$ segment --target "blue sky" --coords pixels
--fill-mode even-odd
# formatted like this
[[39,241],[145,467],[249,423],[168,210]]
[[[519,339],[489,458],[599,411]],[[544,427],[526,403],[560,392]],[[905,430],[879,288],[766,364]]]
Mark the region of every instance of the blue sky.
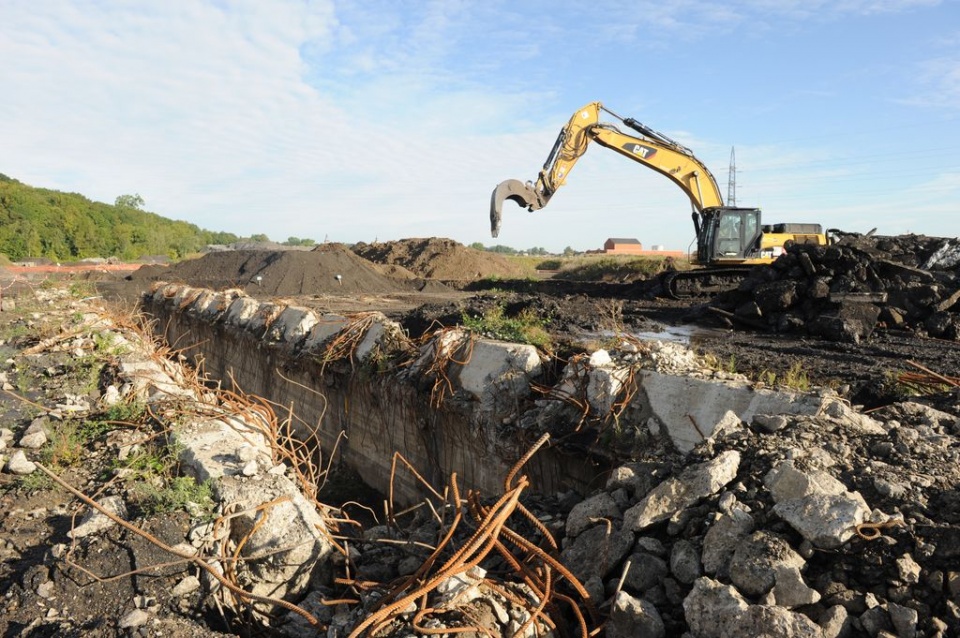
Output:
[[687,199],[670,181],[599,146],[591,147],[547,208],[532,214],[508,202],[499,239],[489,237],[489,193],[504,178],[534,179],[561,128],[578,107],[597,100],[690,146],[726,191],[731,147],[736,148],[737,204],[762,207],[765,221],[814,222],[851,231],[959,236],[960,227],[960,2],[953,0],[709,0],[481,1],[131,1],[5,0],[0,7],[0,172],[32,185],[74,192],[111,204],[121,194],[139,193],[150,211],[216,231],[349,242],[434,236],[552,250],[598,248],[607,237],[635,237],[645,244],[685,250],[693,236]]

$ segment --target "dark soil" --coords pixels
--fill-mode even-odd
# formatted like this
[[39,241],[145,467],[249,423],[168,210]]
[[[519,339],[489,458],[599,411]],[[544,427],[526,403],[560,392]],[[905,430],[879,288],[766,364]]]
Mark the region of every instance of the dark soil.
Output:
[[[325,311],[347,313],[379,309],[400,322],[413,338],[438,325],[460,324],[464,314],[479,316],[500,305],[510,317],[532,308],[551,331],[561,355],[602,340],[604,334],[620,330],[687,340],[697,351],[713,354],[724,368],[756,378],[771,374],[780,377],[798,365],[814,383],[841,389],[852,401],[872,407],[898,398],[897,374],[918,369],[910,362],[951,377],[960,369],[960,346],[952,312],[937,311],[957,289],[953,241],[922,236],[880,237],[846,235],[838,246],[806,252],[817,271],[808,278],[799,265],[800,246],[771,267],[759,267],[742,290],[703,304],[648,297],[655,282],[621,283],[507,279],[517,268],[501,255],[472,249],[447,239],[411,239],[354,246],[352,250],[338,244],[324,244],[310,251],[239,251],[214,253],[167,268],[145,267],[123,280],[116,277],[99,285],[104,294],[134,299],[156,279],[214,288],[239,287],[253,297],[298,296],[298,302]],[[866,327],[843,319],[844,306],[816,294],[825,287],[843,293],[884,292],[890,301],[879,304],[854,304],[851,308],[875,307],[880,317]],[[458,291],[438,280],[459,281]],[[748,314],[761,309],[760,320]],[[410,279],[410,272],[429,279]]]
[[522,275],[522,269],[502,256],[468,247],[449,239],[441,238],[418,238],[368,244],[360,243],[353,246],[353,251],[365,259],[378,264],[400,266],[420,277],[448,281],[471,281],[486,278],[516,278]]
[[[712,354],[721,367],[759,379],[768,372],[780,377],[799,365],[813,383],[833,386],[854,402],[874,409],[902,398],[898,375],[919,370],[914,364],[950,377],[960,369],[960,341],[930,335],[925,307],[914,301],[902,314],[903,325],[878,325],[854,340],[831,340],[804,330],[781,330],[779,323],[723,321],[704,304],[642,298],[636,286],[561,282],[473,285],[488,290],[458,291],[437,281],[412,279],[401,267],[425,277],[424,264],[443,262],[438,253],[417,262],[414,240],[404,240],[413,258],[395,259],[393,274],[340,245],[322,245],[311,251],[240,251],[217,253],[169,267],[146,266],[127,278],[103,273],[96,283],[103,295],[132,302],[158,280],[179,281],[210,288],[240,287],[254,297],[293,296],[299,302],[340,313],[378,309],[399,320],[413,337],[437,326],[461,323],[464,314],[481,315],[500,306],[509,317],[534,309],[555,337],[559,357],[601,342],[612,332],[622,331],[685,339],[700,352]],[[0,512],[0,636],[212,636],[237,628],[218,617],[204,616],[196,598],[173,602],[162,594],[187,574],[185,565],[101,583],[61,561],[76,504],[67,493],[57,490],[32,491],[18,488],[6,474]],[[913,290],[918,287],[905,280],[917,276],[935,307],[950,299],[952,270],[941,270],[929,277],[870,263],[877,259],[922,270],[944,244],[927,238],[887,240],[881,253],[877,241],[857,237],[849,252],[830,256],[851,265],[850,273],[837,269],[830,276],[855,292],[878,292],[868,286],[893,286],[880,275],[888,269]],[[44,353],[22,364],[23,398],[41,407],[56,404],[67,394],[95,394],[66,372],[70,353]],[[123,573],[157,561],[141,541],[116,529],[95,543],[82,546],[78,558],[102,577]],[[76,485],[92,488],[106,474],[111,458],[104,445],[91,450],[91,457],[67,476]],[[130,633],[118,628],[118,621],[136,605],[171,606],[163,624],[144,626]],[[905,448],[903,466],[912,465],[932,476],[955,471],[955,459]],[[0,401],[4,426],[22,432],[34,414],[29,403],[4,392]],[[464,280],[496,273],[500,256],[479,252],[445,274],[460,273]],[[917,508],[917,518],[937,511],[951,525],[960,519],[959,500],[953,488],[933,494],[929,509]],[[782,440],[743,441],[742,450],[755,449],[756,482],[766,473],[769,463],[760,461],[785,449]],[[814,287],[791,267],[765,271],[763,285],[781,286],[784,279],[798,282],[792,292],[800,299]],[[879,453],[871,447],[883,441],[842,442],[853,447],[845,457],[852,477],[866,476],[866,468],[856,463]],[[173,516],[144,523],[157,536],[182,537],[185,521]],[[955,538],[936,538],[937,545],[955,552],[930,568],[956,571]],[[923,400],[956,415],[958,411],[955,392],[945,392]],[[0,312],[0,328],[39,320],[29,312]],[[869,560],[887,567],[895,553],[861,543],[855,549],[879,553]],[[723,301],[732,312],[756,299],[750,289]],[[800,327],[833,310],[824,303],[803,306],[815,317],[790,326]],[[856,483],[877,507],[886,505],[868,480]],[[31,283],[3,282],[5,295]],[[6,343],[4,357],[28,343]],[[442,240],[424,241],[424,248],[443,246]],[[862,556],[845,557],[844,564],[857,565]],[[953,305],[937,310],[952,320]],[[827,576],[829,555],[817,569]],[[468,249],[458,245],[446,248],[457,255]],[[867,278],[854,287],[854,277],[863,272]],[[823,434],[797,430],[808,439]]]
[[278,296],[333,294],[342,295],[375,294],[418,291],[424,287],[425,282],[412,279],[408,275],[397,278],[389,275],[396,269],[383,268],[360,257],[341,244],[323,244],[309,251],[272,251],[250,250],[211,252],[200,258],[183,262],[168,268],[146,267],[134,272],[128,279],[146,285],[157,279],[216,289],[239,288],[252,295]]

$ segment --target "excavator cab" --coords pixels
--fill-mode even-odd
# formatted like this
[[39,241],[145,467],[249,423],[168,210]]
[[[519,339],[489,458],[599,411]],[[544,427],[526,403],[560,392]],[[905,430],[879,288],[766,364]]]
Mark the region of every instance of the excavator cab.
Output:
[[758,249],[762,232],[760,210],[751,208],[713,207],[702,210],[701,215],[697,251],[697,262],[704,265],[722,263],[741,263],[750,258],[759,256]]
[[697,240],[696,263],[706,266],[730,266],[763,264],[770,263],[782,254],[790,244],[826,245],[828,240],[819,224],[799,223],[785,223],[763,226],[761,220],[761,210],[753,208],[712,207],[703,209],[696,220]]

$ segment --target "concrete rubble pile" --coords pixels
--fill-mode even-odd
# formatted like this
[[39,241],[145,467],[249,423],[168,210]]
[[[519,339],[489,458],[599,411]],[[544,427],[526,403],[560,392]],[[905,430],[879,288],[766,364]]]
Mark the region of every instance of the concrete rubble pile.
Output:
[[[680,635],[704,638],[757,635],[837,637],[841,636],[902,637],[955,635],[960,628],[960,577],[956,526],[960,516],[955,494],[960,426],[957,418],[915,403],[890,407],[875,418],[839,411],[813,416],[760,415],[703,444],[683,459],[658,455],[627,463],[611,472],[604,486],[585,498],[573,493],[529,497],[526,504],[561,541],[559,559],[588,590],[595,605],[606,615],[606,636],[658,637]],[[413,572],[421,563],[413,542],[430,542],[438,533],[436,522],[419,519],[404,532],[371,528],[355,546],[354,564],[358,578],[388,583]],[[325,620],[350,626],[370,612],[327,609]],[[475,592],[469,602],[487,611],[504,609],[503,597]],[[504,623],[487,628],[509,636],[511,614],[495,613]],[[374,590],[365,601],[371,611],[382,591]],[[487,567],[492,573],[505,567],[496,561]]]
[[[545,432],[580,446],[581,455],[565,458],[572,475],[590,454],[630,460],[612,465],[601,489],[527,491],[522,500],[545,528],[528,527],[511,516],[528,541],[545,546],[546,530],[560,542],[555,556],[587,593],[582,605],[596,608],[608,636],[881,636],[947,636],[960,630],[959,500],[954,494],[960,475],[960,420],[918,403],[900,404],[866,416],[827,390],[809,394],[752,385],[740,377],[716,371],[679,344],[624,340],[570,362],[553,388],[532,395],[528,384],[544,374],[531,347],[480,340],[473,347],[474,358],[459,357],[465,334],[447,330],[421,346],[396,379],[428,389],[438,358],[449,365],[445,378],[457,403],[472,402],[477,408],[471,425],[479,432],[493,427],[503,442],[511,435],[528,441]],[[350,543],[349,571],[359,583],[359,604],[327,606],[318,602],[343,596],[343,590],[325,584],[308,595],[303,604],[341,635],[363,625],[398,581],[414,574],[445,531],[427,507],[412,520],[368,529]],[[526,607],[502,594],[508,564],[492,556],[457,582],[432,589],[426,605],[443,611],[430,615],[431,630],[477,624],[499,636],[525,626],[525,635],[537,635],[528,615],[544,601],[528,591]],[[273,347],[294,351],[336,339],[331,325],[312,320],[309,312],[266,306],[240,297],[214,303],[215,298],[170,287],[157,289],[154,298],[188,313],[219,307],[218,321],[274,317],[251,328]],[[407,635],[422,618],[415,603],[390,618],[389,635]],[[544,612],[567,628],[578,626],[567,608],[552,599]],[[303,617],[290,614],[284,629],[290,636],[304,632]],[[570,580],[556,575],[555,591],[568,595],[575,592]],[[465,598],[445,596],[449,587],[470,592]],[[484,497],[495,500],[500,493],[486,489]],[[289,332],[298,346],[281,343]],[[484,464],[497,467],[493,452]]]
[[960,261],[960,240],[918,236],[878,237],[847,234],[830,246],[795,245],[770,266],[757,268],[738,290],[721,296],[710,305],[735,323],[778,332],[805,333],[836,341],[858,342],[869,337],[878,329],[910,331],[921,335],[954,340],[960,338],[960,322],[954,309],[960,296],[957,266]]
[[[571,361],[551,385],[532,392],[530,383],[545,382],[542,363],[533,347],[472,339],[461,330],[442,330],[414,349],[383,315],[366,315],[362,332],[351,333],[349,384],[332,375],[319,385],[333,398],[337,386],[413,387],[422,408],[425,390],[443,379],[451,403],[429,405],[433,417],[474,405],[469,421],[473,438],[495,440],[481,463],[497,480],[476,474],[477,485],[460,482],[464,524],[446,539],[455,511],[436,495],[397,522],[343,527],[338,552],[323,529],[324,514],[299,492],[290,467],[276,461],[257,424],[262,412],[216,414],[207,393],[183,380],[191,378],[178,362],[158,362],[138,345],[122,357],[120,384],[104,391],[104,399],[138,392],[160,412],[168,402],[201,404],[205,419],[182,419],[176,434],[185,460],[200,479],[211,479],[233,515],[230,531],[252,556],[277,556],[244,568],[243,583],[249,591],[293,601],[336,636],[368,633],[375,613],[387,621],[378,635],[402,636],[480,626],[472,635],[581,635],[575,607],[589,628],[614,638],[771,636],[904,638],[957,635],[960,629],[960,418],[918,403],[900,403],[865,415],[826,390],[812,393],[754,386],[738,375],[720,372],[680,344],[621,338]],[[182,286],[161,286],[151,293],[152,310],[172,309],[159,324],[167,328],[178,320],[215,323],[218,329],[243,333],[245,356],[268,358],[271,372],[315,365],[326,344],[337,343],[359,323],[348,317],[318,315],[307,309]],[[561,474],[575,475],[591,463],[608,462],[589,482],[562,489],[525,488],[518,501],[537,518],[536,524],[513,509],[503,524],[523,539],[512,544],[502,526],[491,525],[490,536],[543,560],[535,564],[505,557],[485,542],[480,553],[473,523],[507,491],[507,471],[537,437],[547,433],[552,440],[519,471],[533,470],[541,455],[560,454]],[[0,441],[18,450],[8,456],[7,471],[26,471],[39,426]],[[305,615],[277,610],[274,631],[294,637],[316,633]],[[329,407],[357,446],[360,438],[349,419],[371,414],[354,402],[345,410]],[[195,524],[183,544],[216,543],[224,531]],[[434,579],[470,543],[481,559]],[[389,597],[414,574],[425,584],[422,598]],[[187,583],[195,605],[217,586],[214,581]],[[427,418],[415,421],[410,445],[423,447],[418,431],[434,436]],[[79,527],[89,543],[105,531],[89,521]],[[399,411],[404,394],[390,395],[386,411]],[[444,545],[446,551],[424,572],[432,548]],[[270,503],[271,516],[258,518],[257,508]],[[384,479],[379,465],[364,479]],[[103,504],[123,516],[123,502]],[[437,474],[449,477],[458,470],[453,464]],[[549,594],[541,585],[549,565]]]
[[[189,526],[168,525],[160,541],[138,541],[136,534],[124,537],[112,515],[136,526],[144,523],[133,518],[121,468],[109,483],[118,482],[107,494],[95,497],[98,507],[84,506],[83,515],[45,555],[53,566],[70,546],[77,564],[98,562],[93,557],[113,554],[102,546],[109,534],[119,534],[120,563],[133,561],[142,565],[175,561],[160,576],[140,583],[130,612],[115,621],[121,631],[148,624],[160,631],[177,631],[182,619],[165,607],[188,613],[210,595],[226,586],[217,576],[229,569],[249,593],[262,598],[256,605],[261,612],[274,613],[277,600],[301,598],[312,580],[328,581],[331,573],[330,555],[333,550],[327,523],[328,512],[306,498],[289,465],[277,462],[273,443],[265,435],[264,410],[237,411],[236,406],[224,406],[219,395],[196,384],[191,373],[181,362],[158,356],[156,344],[100,308],[74,301],[59,312],[65,316],[62,332],[31,348],[23,358],[46,356],[85,359],[107,347],[110,354],[100,376],[113,382],[99,388],[99,398],[69,395],[31,420],[17,437],[9,428],[0,429],[0,465],[6,473],[22,477],[41,473],[33,459],[51,463],[44,449],[62,437],[57,430],[119,404],[142,403],[159,421],[169,423],[169,442],[180,453],[181,472],[211,486],[217,513],[223,516],[214,523],[194,503]],[[37,590],[44,606],[60,603],[46,614],[51,623],[66,622],[55,635],[79,635],[73,623],[87,614],[69,566],[59,571],[38,565]],[[146,442],[156,438],[118,421],[96,453],[116,456],[121,462],[142,453]],[[39,290],[35,293],[39,301],[60,306],[65,303],[65,290]],[[227,545],[237,552],[227,568],[215,550]],[[51,379],[63,374],[61,364],[44,371]],[[0,381],[5,391],[15,390],[2,371]],[[208,566],[206,571],[192,568],[191,557]],[[53,511],[54,516],[70,518],[68,510]],[[21,365],[17,358],[5,362],[16,370]],[[88,581],[85,595],[98,595]],[[127,601],[117,600],[117,607],[124,608]],[[113,619],[97,621],[109,626]]]

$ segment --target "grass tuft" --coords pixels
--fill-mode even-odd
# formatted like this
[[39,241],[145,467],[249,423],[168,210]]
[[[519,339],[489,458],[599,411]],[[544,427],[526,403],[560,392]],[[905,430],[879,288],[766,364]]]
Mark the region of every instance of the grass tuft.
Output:
[[462,317],[462,325],[469,330],[491,338],[506,341],[533,345],[545,351],[552,351],[552,339],[546,328],[547,322],[538,316],[534,310],[530,308],[525,309],[513,317],[507,317],[503,305],[498,305],[485,312],[483,316],[476,317],[465,314]]

